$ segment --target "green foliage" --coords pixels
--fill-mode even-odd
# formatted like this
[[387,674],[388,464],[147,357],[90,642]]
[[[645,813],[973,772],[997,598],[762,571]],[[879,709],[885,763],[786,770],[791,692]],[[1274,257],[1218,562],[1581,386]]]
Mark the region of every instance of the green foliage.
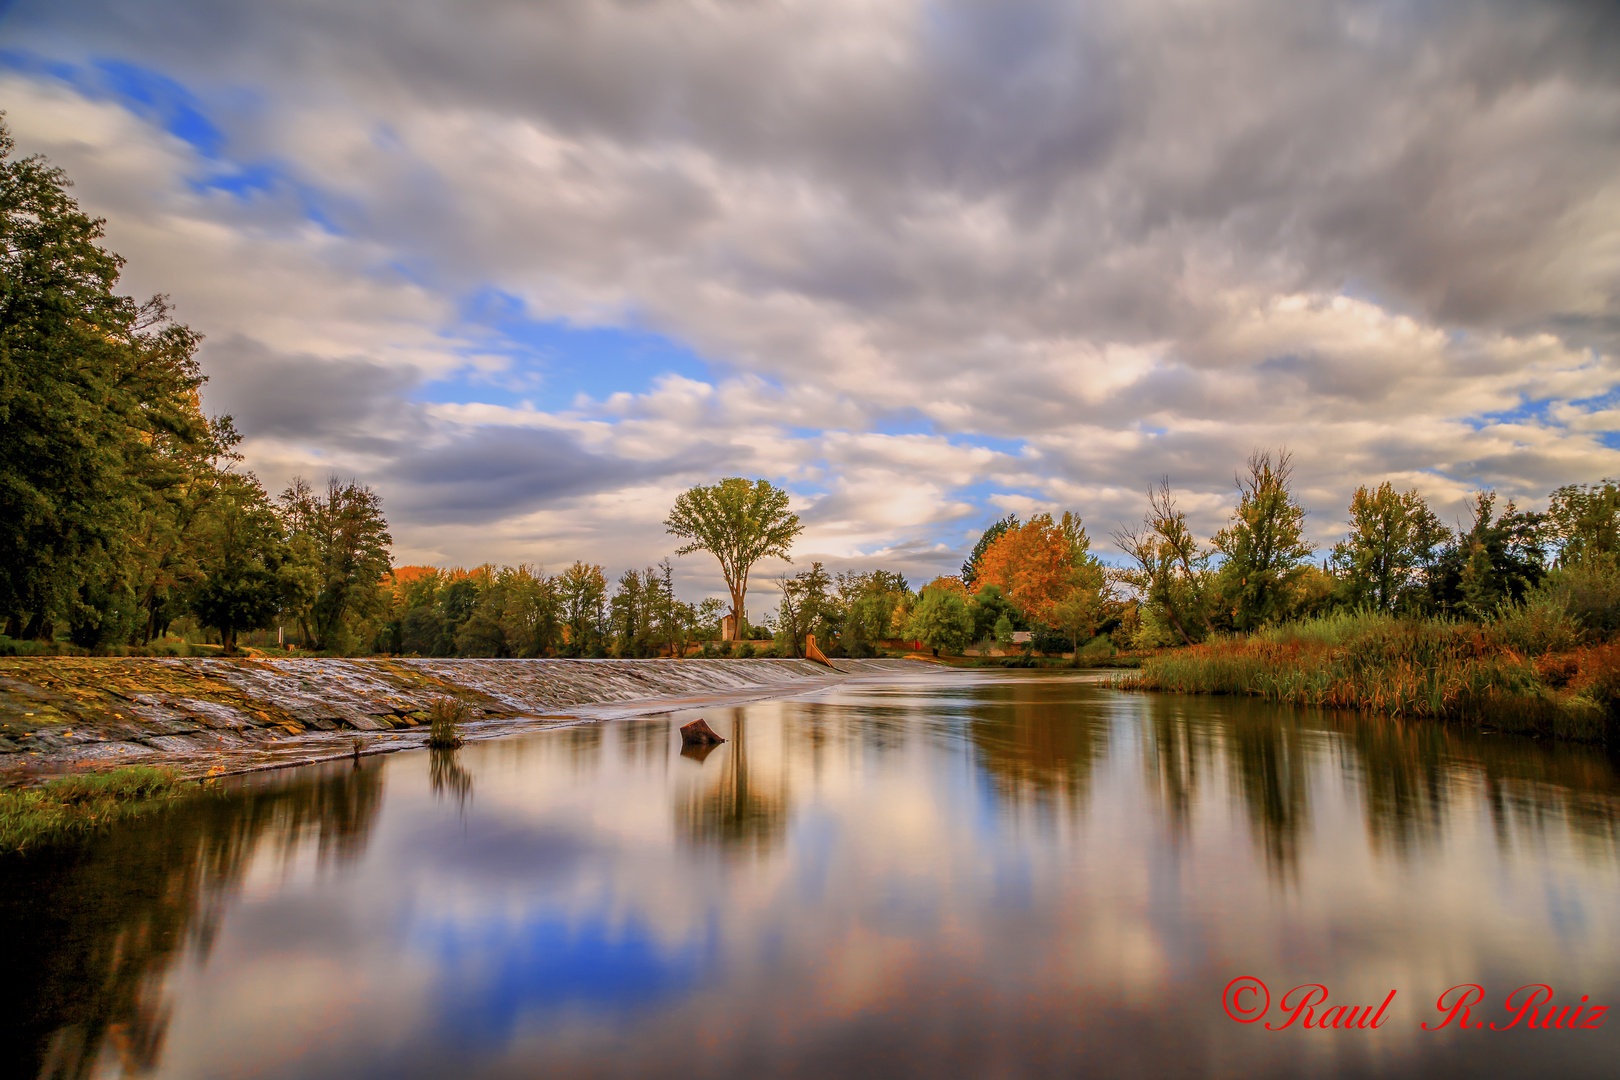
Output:
[[1517,604],[1504,605],[1497,618],[1486,625],[1487,638],[1495,645],[1528,656],[1536,656],[1575,649],[1583,639],[1582,628],[1559,599],[1539,592]]
[[387,603],[382,582],[392,566],[388,548],[392,541],[381,510],[380,497],[368,487],[331,476],[323,497],[299,476],[279,497],[279,515],[288,534],[288,552],[279,573],[284,605],[303,630],[306,647],[318,650],[348,652],[357,646],[356,623],[385,612]]
[[171,770],[146,767],[130,767],[109,772],[54,780],[34,787],[0,791],[0,853],[18,852],[60,842],[121,819],[149,811],[181,793],[184,785]]
[[564,637],[563,650],[565,655],[580,657],[605,655],[607,583],[600,566],[577,561],[558,577],[557,588]]
[[1167,477],[1155,488],[1148,489],[1149,508],[1140,528],[1123,528],[1113,535],[1116,543],[1136,565],[1120,573],[1122,582],[1135,590],[1143,606],[1142,622],[1144,633],[1155,644],[1166,644],[1173,639],[1189,645],[1213,632],[1210,608],[1215,577],[1209,567],[1213,553],[1202,548],[1186,523],[1185,513],[1178,509]]
[[1350,531],[1346,539],[1334,547],[1331,560],[1340,578],[1339,597],[1347,607],[1392,611],[1417,607],[1423,596],[1426,569],[1435,561],[1436,554],[1450,534],[1415,490],[1398,495],[1387,480],[1373,493],[1363,486],[1356,490],[1349,507]]
[[1558,548],[1560,564],[1567,567],[1602,562],[1613,567],[1620,554],[1620,487],[1614,479],[1607,479],[1597,485],[1563,485],[1552,493],[1546,519],[1548,533]]
[[1212,544],[1224,558],[1218,577],[1223,609],[1235,629],[1247,632],[1288,617],[1291,586],[1314,547],[1303,537],[1305,512],[1294,499],[1290,489],[1291,455],[1283,450],[1274,457],[1268,451],[1256,451],[1249,457],[1247,474],[1235,478],[1240,501],[1229,526],[1218,533]]
[[1537,591],[1562,607],[1576,623],[1587,638],[1593,641],[1608,641],[1620,633],[1620,568],[1610,561],[1596,557],[1553,569]]
[[173,518],[189,497],[195,480],[232,441],[228,418],[212,425],[202,417],[195,397],[203,378],[194,358],[199,336],[171,319],[162,296],[140,305],[112,292],[124,260],[100,247],[103,223],[84,214],[67,192],[67,176],[38,157],[11,160],[12,139],[0,126],[0,432],[0,617],[9,636],[50,639],[59,623],[69,624],[74,640],[87,648],[129,638],[139,620],[152,561],[174,529]]
[[1511,501],[1498,516],[1494,491],[1477,494],[1472,527],[1445,546],[1429,576],[1431,600],[1439,612],[1481,621],[1489,619],[1504,604],[1519,604],[1546,576],[1541,514],[1519,512]]
[[788,511],[788,494],[762,479],[751,482],[734,476],[711,486],[696,486],[679,495],[665,523],[668,533],[689,541],[677,550],[677,556],[703,550],[716,555],[732,600],[732,613],[739,633],[745,622],[747,581],[751,567],[761,559],[774,556],[790,562],[789,546],[803,528],[797,516]]
[[948,653],[957,653],[966,648],[973,639],[974,621],[967,604],[959,592],[944,588],[930,587],[923,590],[912,612],[906,627],[906,636],[919,641],[930,647],[936,655],[942,650]]
[[831,579],[820,562],[814,562],[809,569],[790,577],[783,576],[775,581],[781,592],[777,621],[787,655],[795,657],[804,655],[807,636],[820,630],[823,645],[830,639],[825,628],[831,605]]
[[1015,628],[1008,615],[1003,612],[996,620],[993,626],[991,636],[995,643],[1003,647],[1011,646]]
[[226,654],[235,652],[237,633],[269,625],[280,609],[283,597],[282,580],[278,573],[288,554],[281,523],[256,477],[233,475],[223,477],[196,531],[195,551],[199,552],[199,577],[190,590],[189,607],[203,625],[219,629]]

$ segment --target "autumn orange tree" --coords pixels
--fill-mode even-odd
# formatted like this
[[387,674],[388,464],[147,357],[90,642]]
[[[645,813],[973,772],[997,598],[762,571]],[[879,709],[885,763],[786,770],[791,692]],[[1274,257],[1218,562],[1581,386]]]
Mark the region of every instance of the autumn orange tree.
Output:
[[1077,644],[1082,635],[1089,638],[1096,624],[1102,620],[1107,578],[1099,561],[1089,553],[1089,541],[1080,518],[1066,511],[1056,522],[1050,514],[1039,514],[1023,525],[1008,528],[982,555],[974,583],[979,586],[994,585],[1031,621],[1059,629]]

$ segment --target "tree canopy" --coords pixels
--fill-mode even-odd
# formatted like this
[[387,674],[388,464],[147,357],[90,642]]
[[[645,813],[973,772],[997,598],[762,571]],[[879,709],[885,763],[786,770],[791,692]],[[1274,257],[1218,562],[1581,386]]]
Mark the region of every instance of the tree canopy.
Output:
[[743,626],[749,570],[760,560],[772,556],[791,562],[789,546],[803,528],[797,516],[788,510],[788,494],[763,479],[751,481],[733,476],[710,486],[695,486],[679,496],[664,524],[669,533],[689,542],[677,549],[677,556],[703,550],[717,556],[730,595],[735,628]]

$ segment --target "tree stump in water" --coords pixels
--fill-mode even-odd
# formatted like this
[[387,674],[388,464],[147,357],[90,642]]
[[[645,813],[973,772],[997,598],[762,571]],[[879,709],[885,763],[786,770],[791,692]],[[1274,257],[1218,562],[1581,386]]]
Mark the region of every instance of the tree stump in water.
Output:
[[684,745],[709,745],[722,743],[726,741],[709,727],[704,719],[701,718],[679,728]]

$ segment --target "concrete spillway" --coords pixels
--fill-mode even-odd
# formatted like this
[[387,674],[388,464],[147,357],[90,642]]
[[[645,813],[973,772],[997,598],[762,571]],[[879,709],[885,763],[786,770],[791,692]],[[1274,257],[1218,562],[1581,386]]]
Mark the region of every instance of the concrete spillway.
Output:
[[919,665],[897,660],[838,660],[830,667],[804,660],[774,660],[214,659],[119,659],[33,658],[0,661],[0,776],[139,763],[170,764],[189,774],[238,772],[310,761],[355,752],[379,752],[416,745],[425,739],[425,712],[436,697],[453,697],[471,704],[474,717],[464,734],[477,739],[532,728],[798,693],[850,677],[912,671]]

